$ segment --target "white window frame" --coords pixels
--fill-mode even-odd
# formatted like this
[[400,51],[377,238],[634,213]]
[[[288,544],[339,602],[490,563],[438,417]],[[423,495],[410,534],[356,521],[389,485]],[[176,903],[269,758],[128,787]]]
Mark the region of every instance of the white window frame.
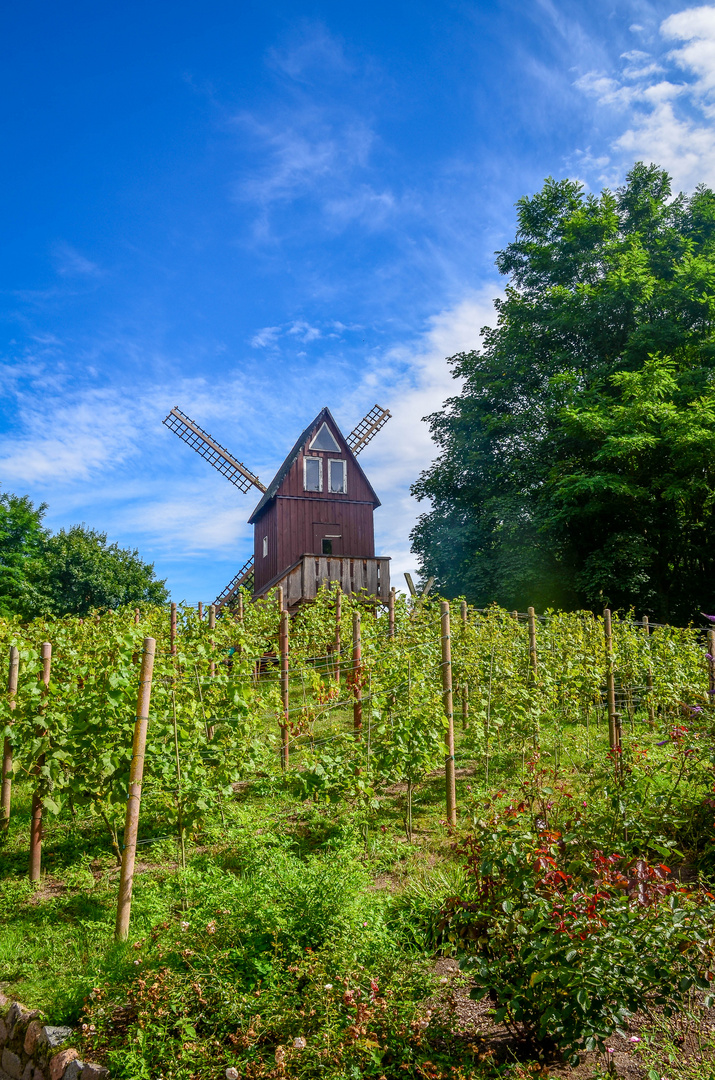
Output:
[[309,455],[305,454],[303,459],[304,483],[304,491],[314,491],[314,488],[309,489],[307,485],[307,462],[310,460],[316,460],[319,464],[319,484],[318,491],[323,492],[323,478],[322,457],[315,455]]
[[[330,494],[347,494],[347,463],[345,459],[328,458],[328,485]],[[331,481],[332,466],[339,463],[342,467],[342,484],[340,489],[333,489]]]
[[263,536],[262,547],[263,558],[266,558],[268,555],[268,536]]

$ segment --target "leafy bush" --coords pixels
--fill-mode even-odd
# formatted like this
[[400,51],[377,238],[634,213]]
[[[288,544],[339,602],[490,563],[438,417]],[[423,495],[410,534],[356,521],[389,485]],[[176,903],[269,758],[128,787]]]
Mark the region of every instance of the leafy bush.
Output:
[[572,1052],[603,1048],[604,1040],[636,1010],[650,1004],[660,1005],[666,1013],[693,987],[708,990],[712,979],[712,924],[714,909],[711,894],[691,895],[672,881],[667,866],[651,866],[645,859],[625,860],[617,853],[591,852],[590,868],[578,854],[579,837],[534,826],[521,806],[480,823],[459,849],[467,858],[468,886],[463,896],[453,898],[443,907],[440,932],[463,950],[462,966],[472,974],[475,982],[474,998],[489,995],[496,1005],[496,1018],[536,1042]]

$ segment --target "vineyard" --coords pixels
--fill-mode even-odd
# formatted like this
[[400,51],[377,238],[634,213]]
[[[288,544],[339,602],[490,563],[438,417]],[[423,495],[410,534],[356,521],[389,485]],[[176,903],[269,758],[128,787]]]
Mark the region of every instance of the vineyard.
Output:
[[[83,1025],[85,1044],[105,1057],[117,1077],[220,1077],[233,1067],[246,1076],[527,1076],[528,1059],[547,1053],[613,1071],[607,1043],[638,1009],[649,1007],[703,1025],[709,1007],[712,908],[706,882],[715,874],[712,717],[715,662],[706,630],[680,629],[607,614],[477,611],[460,602],[397,598],[383,608],[324,588],[317,600],[289,618],[278,595],[221,614],[174,607],[0,626],[9,690],[2,700],[3,756],[0,986]],[[507,1055],[459,1029],[453,1004],[436,1004],[435,955],[460,959],[464,972],[448,976],[491,1007],[491,1021],[516,1041]],[[673,1033],[633,1037],[649,1068]],[[685,1069],[699,1069],[709,1053],[700,1033],[698,1055],[683,1058]]]

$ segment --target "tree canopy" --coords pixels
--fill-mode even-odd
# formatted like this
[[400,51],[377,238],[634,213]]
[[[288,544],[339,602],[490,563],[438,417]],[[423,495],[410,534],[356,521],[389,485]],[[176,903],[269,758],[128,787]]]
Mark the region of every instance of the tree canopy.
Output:
[[83,616],[93,609],[115,608],[124,604],[163,603],[168,596],[164,581],[156,580],[153,565],[142,561],[137,550],[122,549],[115,543],[108,543],[106,534],[78,525],[53,535],[42,525],[46,504],[35,507],[28,497],[0,493],[0,615],[19,615],[24,618],[39,616],[73,614]]
[[497,267],[509,279],[504,300],[496,300],[497,325],[483,331],[483,348],[449,358],[462,390],[427,419],[440,453],[412,488],[417,497],[432,502],[411,535],[424,574],[434,574],[447,594],[464,594],[479,606],[495,600],[508,607],[631,607],[662,620],[685,621],[715,604],[715,556],[712,543],[715,488],[715,193],[704,187],[672,197],[669,175],[655,166],[638,163],[621,189],[586,195],[577,181],[548,179],[539,194],[519,201],[516,239],[497,255]]

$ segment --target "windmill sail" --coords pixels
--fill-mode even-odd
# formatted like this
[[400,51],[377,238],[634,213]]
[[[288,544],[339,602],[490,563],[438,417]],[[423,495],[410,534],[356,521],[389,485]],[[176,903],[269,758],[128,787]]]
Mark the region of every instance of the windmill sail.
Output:
[[346,440],[354,455],[359,454],[390,418],[392,414],[386,409],[382,409],[377,403],[364,418],[360,421],[349,435]]
[[217,610],[225,606],[230,606],[242,585],[248,587],[253,581],[254,558],[252,555],[242,567],[217,598],[214,603]]
[[243,492],[248,492],[253,485],[263,493],[267,490],[257,477],[198,425],[175,406],[163,421],[165,425]]

